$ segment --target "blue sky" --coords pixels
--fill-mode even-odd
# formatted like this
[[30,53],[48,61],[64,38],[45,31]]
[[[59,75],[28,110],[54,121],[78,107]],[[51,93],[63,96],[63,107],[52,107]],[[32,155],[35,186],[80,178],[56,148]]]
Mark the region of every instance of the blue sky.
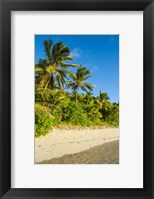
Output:
[[81,64],[86,67],[92,72],[93,76],[87,80],[87,82],[95,84],[96,88],[94,88],[93,93],[95,96],[98,95],[100,90],[104,92],[108,93],[111,102],[119,102],[119,35],[35,35],[35,63],[37,63],[40,58],[45,58],[43,43],[44,39],[45,40],[51,39],[54,43],[60,41],[61,41],[71,49],[71,55],[75,58],[71,63]]

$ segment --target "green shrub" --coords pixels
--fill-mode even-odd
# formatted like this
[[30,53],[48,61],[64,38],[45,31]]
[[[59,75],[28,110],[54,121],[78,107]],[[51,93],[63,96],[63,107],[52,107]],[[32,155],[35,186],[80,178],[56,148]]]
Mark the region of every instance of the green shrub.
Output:
[[49,108],[41,105],[37,103],[36,102],[35,109],[35,136],[38,137],[42,135],[46,135],[52,127],[53,125],[53,117],[49,112]]
[[88,118],[88,116],[86,112],[79,103],[76,107],[76,103],[72,101],[63,111],[64,116],[63,118],[63,122],[64,120],[66,124],[67,121],[69,124],[76,125],[85,126],[89,126],[91,122]]
[[105,117],[104,116],[104,121],[105,121],[113,126],[118,127],[119,125],[119,105],[115,103],[111,104],[110,105],[106,110]]
[[102,101],[96,96],[88,95],[84,96],[83,94],[78,94],[78,103],[75,102],[73,95],[69,94],[66,92],[59,90],[54,90],[46,89],[46,91],[40,89],[36,90],[35,115],[35,136],[38,137],[42,135],[46,135],[49,131],[51,129],[55,126],[65,125],[76,126],[111,126],[119,127],[119,104],[115,103],[112,103],[108,101]]

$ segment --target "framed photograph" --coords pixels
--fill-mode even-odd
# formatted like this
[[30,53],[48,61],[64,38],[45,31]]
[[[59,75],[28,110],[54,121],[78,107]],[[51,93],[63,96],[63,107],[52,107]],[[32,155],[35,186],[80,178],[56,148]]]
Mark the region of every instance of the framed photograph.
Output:
[[0,25],[0,40],[1,44],[0,49],[1,62],[0,67],[0,105],[1,115],[0,120],[1,134],[0,161],[0,174],[1,178],[0,191],[1,198],[33,198],[72,197],[85,198],[89,197],[114,198],[153,198],[153,183],[154,179],[153,172],[154,151],[152,147],[154,143],[153,129],[153,104],[154,94],[153,81],[154,75],[153,48],[154,40],[153,36],[154,4],[152,0],[113,1],[101,0],[68,1],[40,0],[13,0],[7,1],[1,0],[0,5],[1,10]]

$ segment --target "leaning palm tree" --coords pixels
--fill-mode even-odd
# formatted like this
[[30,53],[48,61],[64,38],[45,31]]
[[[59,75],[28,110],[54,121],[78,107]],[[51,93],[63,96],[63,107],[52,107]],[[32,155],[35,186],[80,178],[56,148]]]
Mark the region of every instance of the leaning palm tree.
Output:
[[75,64],[71,64],[64,62],[67,60],[73,60],[73,57],[70,56],[70,49],[61,42],[57,42],[52,48],[53,42],[50,40],[46,40],[44,41],[45,55],[46,55],[45,59],[41,59],[38,64],[35,64],[35,75],[36,83],[40,85],[40,87],[45,89],[48,87],[50,87],[52,89],[56,88],[56,85],[59,88],[63,88],[65,83],[65,79],[68,78],[68,75],[71,76],[74,74],[69,70],[68,71],[67,67],[77,67],[77,65]]
[[75,73],[72,77],[71,75],[72,80],[68,80],[68,84],[67,86],[68,88],[72,88],[73,90],[73,92],[75,96],[76,106],[77,104],[77,93],[79,88],[80,88],[87,93],[89,92],[87,91],[92,91],[95,86],[93,84],[89,83],[86,82],[87,79],[92,76],[91,72],[85,67],[79,66],[79,68],[77,70],[76,75]]

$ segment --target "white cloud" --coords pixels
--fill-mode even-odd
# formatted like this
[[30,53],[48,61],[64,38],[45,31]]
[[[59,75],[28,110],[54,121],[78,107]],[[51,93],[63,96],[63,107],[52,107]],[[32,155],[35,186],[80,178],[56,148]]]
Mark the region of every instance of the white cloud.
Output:
[[79,58],[81,56],[82,52],[79,48],[75,48],[71,51],[70,55],[74,58]]

